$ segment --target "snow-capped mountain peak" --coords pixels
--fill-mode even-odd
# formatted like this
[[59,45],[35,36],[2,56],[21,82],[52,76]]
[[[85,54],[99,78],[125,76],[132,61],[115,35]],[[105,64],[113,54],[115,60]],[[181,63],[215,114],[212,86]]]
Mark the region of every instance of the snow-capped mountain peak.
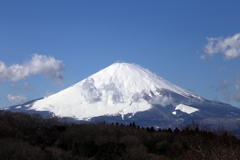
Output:
[[163,92],[174,93],[186,97],[197,97],[189,92],[176,86],[145,69],[135,64],[123,63],[115,63],[104,69],[103,69],[89,77],[70,87],[55,94],[33,103],[30,109],[33,109],[41,111],[48,111],[52,112],[56,115],[63,117],[74,117],[81,120],[104,115],[114,115],[121,114],[123,119],[125,114],[134,114],[140,111],[143,111],[151,109],[153,104],[158,104],[164,106],[168,105],[172,103],[171,94],[164,95]]
[[42,99],[31,101],[21,105],[8,108],[12,111],[47,114],[51,113],[56,116],[73,118],[79,120],[102,121],[115,122],[120,120],[125,122],[134,121],[142,125],[148,126],[151,125],[165,126],[170,125],[178,125],[183,123],[187,123],[193,119],[209,121],[215,123],[214,117],[227,117],[228,119],[227,123],[234,120],[240,114],[240,110],[227,104],[206,100],[183,89],[167,81],[146,69],[143,68],[135,64],[123,63],[114,63],[85,79],[57,93]]
[[94,85],[94,87],[103,89],[106,88],[116,90],[114,89],[120,90],[122,94],[126,95],[130,95],[136,93],[151,91],[153,92],[160,89],[166,89],[184,96],[194,96],[194,95],[183,89],[174,85],[149,71],[135,64],[125,63],[114,63],[108,67],[98,72],[84,80],[76,84],[77,85],[83,85],[87,83],[93,85]]

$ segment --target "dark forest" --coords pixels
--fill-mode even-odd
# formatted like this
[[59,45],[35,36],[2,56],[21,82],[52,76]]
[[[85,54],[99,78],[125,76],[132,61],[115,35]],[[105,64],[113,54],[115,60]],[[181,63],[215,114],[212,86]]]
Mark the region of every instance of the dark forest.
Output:
[[102,159],[106,160],[121,159],[141,160],[158,159],[183,159],[187,160],[200,159],[221,159],[225,160],[240,159],[240,140],[227,131],[220,127],[214,130],[208,127],[199,125],[194,122],[182,128],[155,129],[151,127],[144,128],[139,126],[133,122],[127,125],[116,123],[112,124],[98,123],[80,124],[68,122],[56,117],[48,118],[44,118],[37,114],[31,115],[23,113],[16,113],[0,111],[0,159],[42,159],[46,160],[75,159]]

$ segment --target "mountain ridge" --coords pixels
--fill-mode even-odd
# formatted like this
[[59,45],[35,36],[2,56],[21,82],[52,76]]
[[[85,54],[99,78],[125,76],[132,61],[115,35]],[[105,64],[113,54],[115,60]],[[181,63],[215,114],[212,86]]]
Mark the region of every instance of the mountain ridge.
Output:
[[224,114],[235,118],[239,118],[240,110],[231,106],[225,105],[220,103],[207,100],[175,85],[167,81],[146,69],[143,68],[135,64],[123,63],[114,63],[83,80],[53,95],[37,100],[32,103],[28,103],[10,108],[15,111],[26,111],[33,110],[37,112],[49,112],[53,115],[61,117],[69,117],[85,121],[97,120],[112,121],[118,119],[120,119],[127,122],[133,120],[146,123],[153,121],[156,125],[160,123],[166,125],[173,124],[178,125],[183,122],[187,122],[189,119],[194,118],[197,120],[203,120],[210,117],[217,117],[222,116],[225,118]]

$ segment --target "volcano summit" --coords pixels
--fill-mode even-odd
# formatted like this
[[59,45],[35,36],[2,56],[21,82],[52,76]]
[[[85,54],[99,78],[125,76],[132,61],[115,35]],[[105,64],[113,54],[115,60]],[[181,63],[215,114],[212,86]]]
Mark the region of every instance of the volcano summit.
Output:
[[145,69],[135,64],[123,63],[115,63],[74,85],[50,96],[20,105],[7,108],[5,108],[14,111],[29,112],[33,111],[39,113],[50,113],[56,116],[73,118],[79,120],[96,121],[117,122],[115,121],[128,123],[133,121],[143,126],[148,126],[152,125],[162,127],[174,126],[186,123],[192,120],[200,121],[211,124],[215,124],[220,121],[226,122],[226,124],[234,122],[240,119],[240,109],[220,102],[210,101],[187,91],[167,81]]

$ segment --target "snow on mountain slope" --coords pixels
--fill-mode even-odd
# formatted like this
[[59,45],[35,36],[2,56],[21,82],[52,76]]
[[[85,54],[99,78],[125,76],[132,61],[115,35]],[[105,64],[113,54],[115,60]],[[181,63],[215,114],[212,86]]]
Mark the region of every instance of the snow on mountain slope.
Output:
[[29,109],[33,109],[39,111],[47,111],[51,112],[55,115],[62,117],[73,117],[80,120],[87,120],[93,117],[108,115],[115,115],[120,114],[123,120],[125,114],[130,114],[134,115],[135,113],[148,110],[152,108],[154,103],[164,106],[171,103],[171,98],[160,93],[162,89],[173,92],[187,98],[194,98],[201,99],[201,98],[167,81],[145,69],[135,64],[123,63],[115,63],[74,85],[53,95],[37,101],[30,105]]
[[179,110],[188,114],[190,114],[194,112],[199,111],[199,109],[189,106],[182,104],[180,104],[176,106],[175,110]]
[[[130,95],[134,93],[140,93],[143,91],[150,91],[148,90],[155,91],[157,87],[158,88],[164,88],[185,96],[189,96],[193,94],[191,94],[185,90],[182,89],[161,78],[147,70],[135,64],[121,63],[115,63],[110,66],[100,71],[93,75],[88,78],[91,82],[92,79],[96,88],[102,87],[107,84],[110,88],[115,86],[110,85],[112,84],[116,84],[116,88],[120,90],[123,94],[128,95]],[[84,80],[80,82],[76,85],[80,85],[85,82]]]

